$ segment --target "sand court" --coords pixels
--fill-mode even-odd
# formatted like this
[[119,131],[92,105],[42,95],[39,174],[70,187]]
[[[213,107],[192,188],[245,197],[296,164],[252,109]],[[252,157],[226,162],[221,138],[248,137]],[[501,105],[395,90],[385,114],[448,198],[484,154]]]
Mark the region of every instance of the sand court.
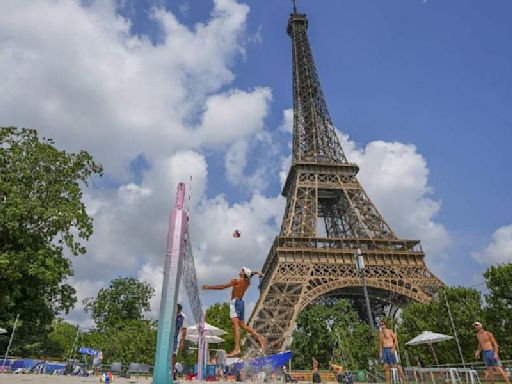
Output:
[[[28,383],[43,384],[68,384],[99,383],[99,378],[95,376],[83,377],[71,376],[53,375],[13,374],[0,374],[0,384],[24,384]],[[118,378],[116,377],[113,383],[126,384],[151,384],[152,378],[139,377],[125,378]]]

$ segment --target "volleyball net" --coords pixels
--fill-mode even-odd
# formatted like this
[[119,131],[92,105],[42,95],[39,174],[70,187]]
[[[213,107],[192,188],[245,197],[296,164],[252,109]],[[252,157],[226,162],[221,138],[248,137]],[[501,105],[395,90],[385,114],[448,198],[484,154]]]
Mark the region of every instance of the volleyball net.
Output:
[[193,257],[189,227],[190,216],[189,209],[185,204],[185,198],[186,192],[185,183],[179,183],[177,188],[175,205],[169,217],[169,227],[167,237],[167,249],[165,258],[163,283],[157,337],[157,345],[155,355],[155,364],[153,379],[153,384],[173,384],[173,375],[171,363],[176,346],[176,336],[181,331],[176,329],[176,315],[178,295],[181,280],[185,288],[194,319],[198,325],[198,378],[201,379],[203,375],[206,344],[204,338],[204,315],[200,298],[194,259]]

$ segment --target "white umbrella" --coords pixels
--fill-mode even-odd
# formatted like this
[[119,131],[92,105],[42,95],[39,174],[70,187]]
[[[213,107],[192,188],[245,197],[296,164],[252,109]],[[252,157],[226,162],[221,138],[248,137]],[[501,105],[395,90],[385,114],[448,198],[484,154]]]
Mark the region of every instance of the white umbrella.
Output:
[[[227,334],[227,332],[221,329],[207,323],[205,323],[204,332],[205,335],[209,335],[222,336],[226,334]],[[198,330],[200,325],[196,324],[191,326],[187,327],[187,334],[194,335],[196,335],[200,332]]]
[[0,334],[8,333],[7,332],[5,329],[1,328],[0,329]]
[[438,358],[432,345],[434,343],[449,340],[454,338],[452,336],[436,333],[429,331],[425,331],[409,341],[404,344],[409,345],[413,345],[428,344],[434,356],[435,360],[438,366],[439,364]]
[[452,339],[454,338],[451,336],[438,333],[436,333],[429,331],[425,331],[409,341],[404,344],[408,345],[431,344],[433,343],[440,342]]
[[[221,343],[225,341],[225,340],[218,336],[212,335],[205,335],[204,338],[207,343]],[[187,334],[185,338],[187,340],[194,342],[198,342],[198,339],[199,335],[197,334]]]

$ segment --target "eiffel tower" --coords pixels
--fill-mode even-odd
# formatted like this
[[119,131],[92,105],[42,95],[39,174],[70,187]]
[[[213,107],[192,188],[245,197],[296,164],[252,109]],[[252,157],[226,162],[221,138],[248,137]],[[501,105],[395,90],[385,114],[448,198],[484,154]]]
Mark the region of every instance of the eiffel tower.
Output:
[[[362,254],[365,266],[366,283],[372,307],[375,312],[387,305],[402,306],[411,301],[428,302],[443,283],[426,268],[420,241],[400,239],[378,211],[357,179],[358,166],[347,160],[331,120],[315,66],[307,34],[308,20],[305,14],[297,13],[296,7],[289,18],[287,32],[292,42],[294,119],[292,164],[282,191],[287,203],[281,229],[270,250],[262,270],[265,275],[260,284],[260,296],[249,321],[250,325],[267,338],[267,353],[280,352],[288,346],[298,313],[312,302],[326,302],[333,297],[349,298],[358,309],[360,316],[365,316],[362,281],[353,258],[357,252]],[[246,342],[253,343],[249,337]]]

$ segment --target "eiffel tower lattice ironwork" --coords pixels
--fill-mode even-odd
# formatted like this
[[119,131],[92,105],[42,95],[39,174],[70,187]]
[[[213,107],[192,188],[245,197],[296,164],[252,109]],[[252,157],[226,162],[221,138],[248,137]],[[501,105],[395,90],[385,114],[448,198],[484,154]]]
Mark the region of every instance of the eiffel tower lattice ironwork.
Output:
[[[327,300],[330,296],[351,297],[356,301],[362,298],[361,280],[354,262],[354,255],[359,248],[364,256],[366,282],[373,306],[376,302],[400,306],[409,301],[428,302],[443,283],[427,269],[419,241],[399,239],[371,201],[356,177],[359,169],[356,164],[349,163],[344,153],[331,120],[315,66],[307,34],[308,21],[306,15],[294,11],[289,18],[287,31],[292,41],[294,120],[292,165],[282,192],[287,202],[281,229],[270,250],[262,270],[265,275],[260,284],[260,296],[248,323],[267,338],[267,353],[277,352],[286,348],[299,312],[312,302]],[[253,343],[249,337],[246,342]]]

